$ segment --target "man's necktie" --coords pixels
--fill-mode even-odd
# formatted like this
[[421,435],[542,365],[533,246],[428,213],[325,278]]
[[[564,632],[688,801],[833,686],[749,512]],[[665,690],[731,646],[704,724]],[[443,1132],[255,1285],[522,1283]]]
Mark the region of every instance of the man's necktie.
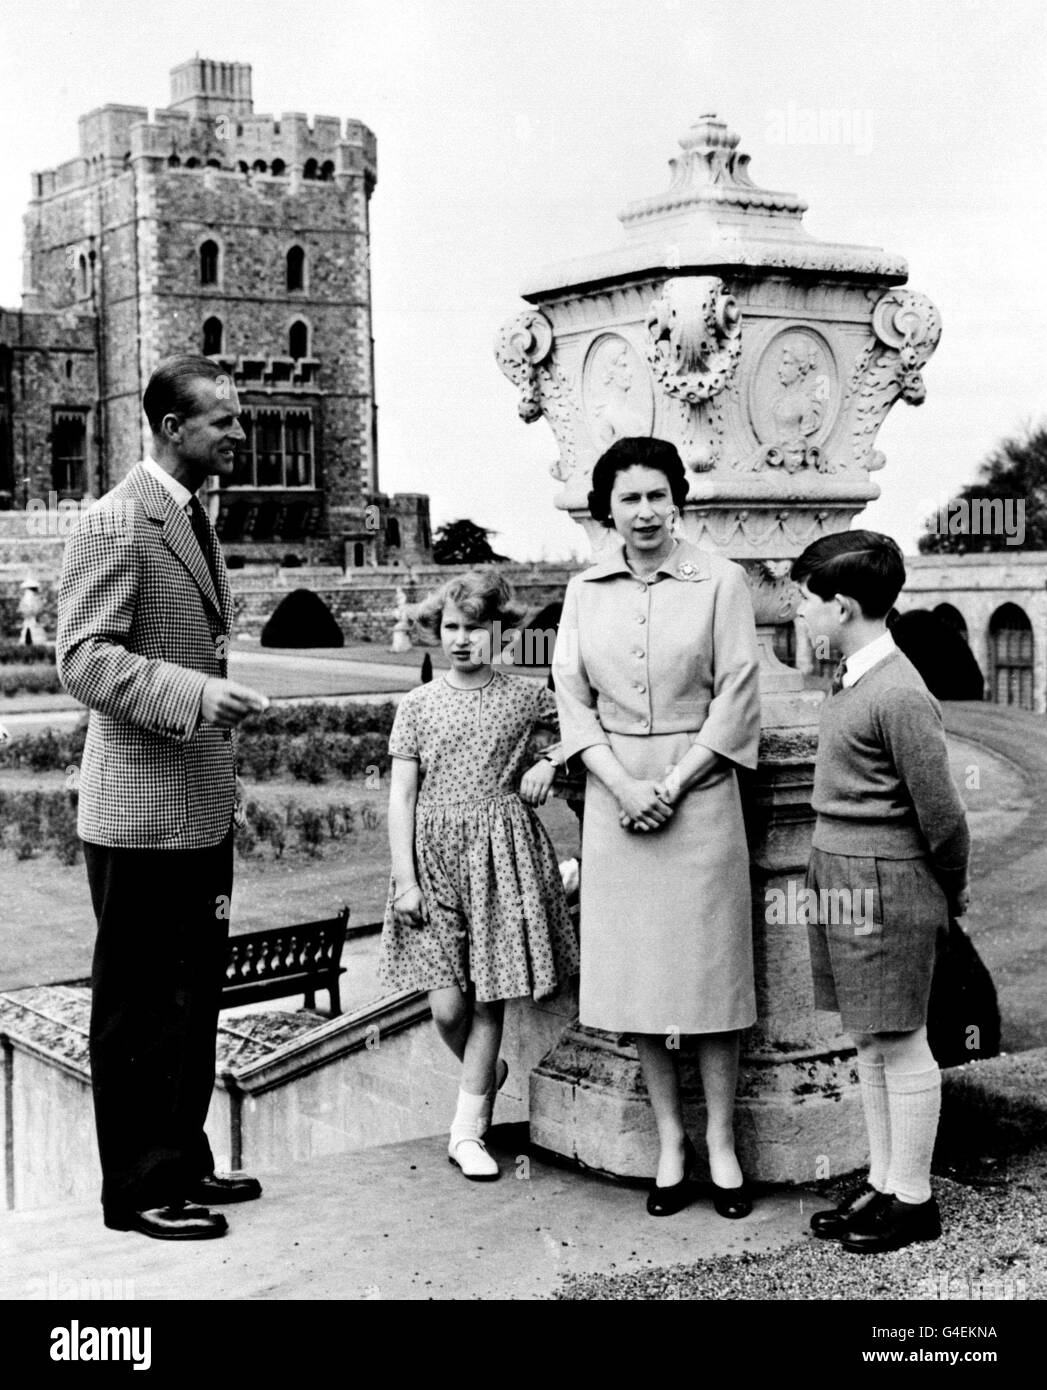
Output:
[[205,559],[210,573],[216,596],[220,594],[216,564],[212,548],[212,528],[199,498],[194,494],[187,505],[189,518],[202,553]]
[[830,691],[830,695],[834,695],[840,692],[844,688],[843,679],[847,664],[846,659],[841,659],[834,671]]

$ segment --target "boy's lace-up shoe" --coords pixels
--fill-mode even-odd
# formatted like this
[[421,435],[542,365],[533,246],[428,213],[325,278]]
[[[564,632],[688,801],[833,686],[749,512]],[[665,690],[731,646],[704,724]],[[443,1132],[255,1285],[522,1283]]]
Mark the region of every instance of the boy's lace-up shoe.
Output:
[[877,1206],[889,1200],[889,1196],[874,1188],[866,1179],[847,1196],[837,1207],[816,1212],[811,1216],[810,1227],[816,1237],[826,1239],[841,1239],[861,1217],[870,1213]]
[[884,1253],[902,1248],[913,1243],[937,1239],[941,1234],[941,1224],[938,1204],[933,1196],[925,1202],[918,1204],[906,1203],[893,1196],[885,1202],[880,1203],[861,1221],[844,1234],[841,1241],[842,1248],[857,1253]]

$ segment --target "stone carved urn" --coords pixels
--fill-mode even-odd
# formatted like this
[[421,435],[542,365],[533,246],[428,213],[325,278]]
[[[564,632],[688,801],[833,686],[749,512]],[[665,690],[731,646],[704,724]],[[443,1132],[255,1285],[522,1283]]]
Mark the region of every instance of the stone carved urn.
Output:
[[[906,261],[875,248],[818,241],[803,228],[804,201],[754,185],[737,135],[714,115],[705,115],[681,137],[667,191],[632,203],[619,215],[626,234],[618,248],[550,266],[524,283],[524,308],[496,336],[497,363],[518,392],[518,414],[526,423],[546,419],[558,450],[549,470],[561,486],[554,502],[582,525],[598,548],[606,533],[589,515],[586,501],[593,463],[616,437],[651,434],[676,443],[690,476],[689,498],[679,524],[688,540],[740,562],[749,577],[761,646],[763,715],[760,768],[744,785],[752,870],[759,1021],[746,1037],[737,1117],[740,1157],[750,1175],[770,1181],[804,1181],[855,1168],[864,1161],[865,1138],[851,1053],[838,1033],[838,1019],[813,1011],[805,926],[768,926],[769,896],[803,879],[813,820],[809,805],[820,691],[804,689],[804,677],[775,656],[775,634],[794,617],[798,596],[788,577],[789,563],[813,538],[846,528],[879,490],[871,475],[886,462],[876,447],[877,431],[898,398],[918,405],[926,395],[921,373],[940,338],[940,317],[928,298],[906,287]],[[635,1056],[627,1040],[576,1026],[568,1031],[532,1076],[531,1127],[535,1143],[607,1172],[633,1177],[651,1174],[658,1149]],[[685,1065],[684,1082],[691,1123],[701,1134],[701,1089]]]

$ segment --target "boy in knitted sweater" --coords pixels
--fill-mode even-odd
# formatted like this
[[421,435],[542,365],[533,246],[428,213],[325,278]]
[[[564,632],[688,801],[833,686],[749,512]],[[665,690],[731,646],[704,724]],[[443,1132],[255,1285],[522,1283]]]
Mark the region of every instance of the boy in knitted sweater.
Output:
[[[926,1018],[937,935],[966,910],[969,838],[964,807],[951,777],[940,707],[914,667],[895,645],[884,621],[906,579],[901,550],[890,537],[867,531],[851,531],[820,537],[795,560],[791,572],[805,596],[799,610],[815,643],[842,657],[821,712],[812,804],[817,816],[806,883],[819,901],[818,921],[809,927],[816,1007],[840,1011],[843,1029],[853,1036],[870,1150],[868,1179],[834,1210],[815,1213],[810,1224],[816,1236],[838,1239],[848,1251],[876,1254],[941,1235],[940,1214],[930,1186],[930,1166],[940,1111],[941,1075],[927,1042]],[[873,913],[832,910],[844,900],[872,904]]]

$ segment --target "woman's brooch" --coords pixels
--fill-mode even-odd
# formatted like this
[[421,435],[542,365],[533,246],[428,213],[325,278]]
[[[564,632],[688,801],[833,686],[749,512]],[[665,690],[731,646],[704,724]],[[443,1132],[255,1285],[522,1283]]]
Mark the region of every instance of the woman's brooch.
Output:
[[691,561],[683,561],[678,567],[677,571],[680,577],[686,580],[695,580],[698,576],[698,569]]

